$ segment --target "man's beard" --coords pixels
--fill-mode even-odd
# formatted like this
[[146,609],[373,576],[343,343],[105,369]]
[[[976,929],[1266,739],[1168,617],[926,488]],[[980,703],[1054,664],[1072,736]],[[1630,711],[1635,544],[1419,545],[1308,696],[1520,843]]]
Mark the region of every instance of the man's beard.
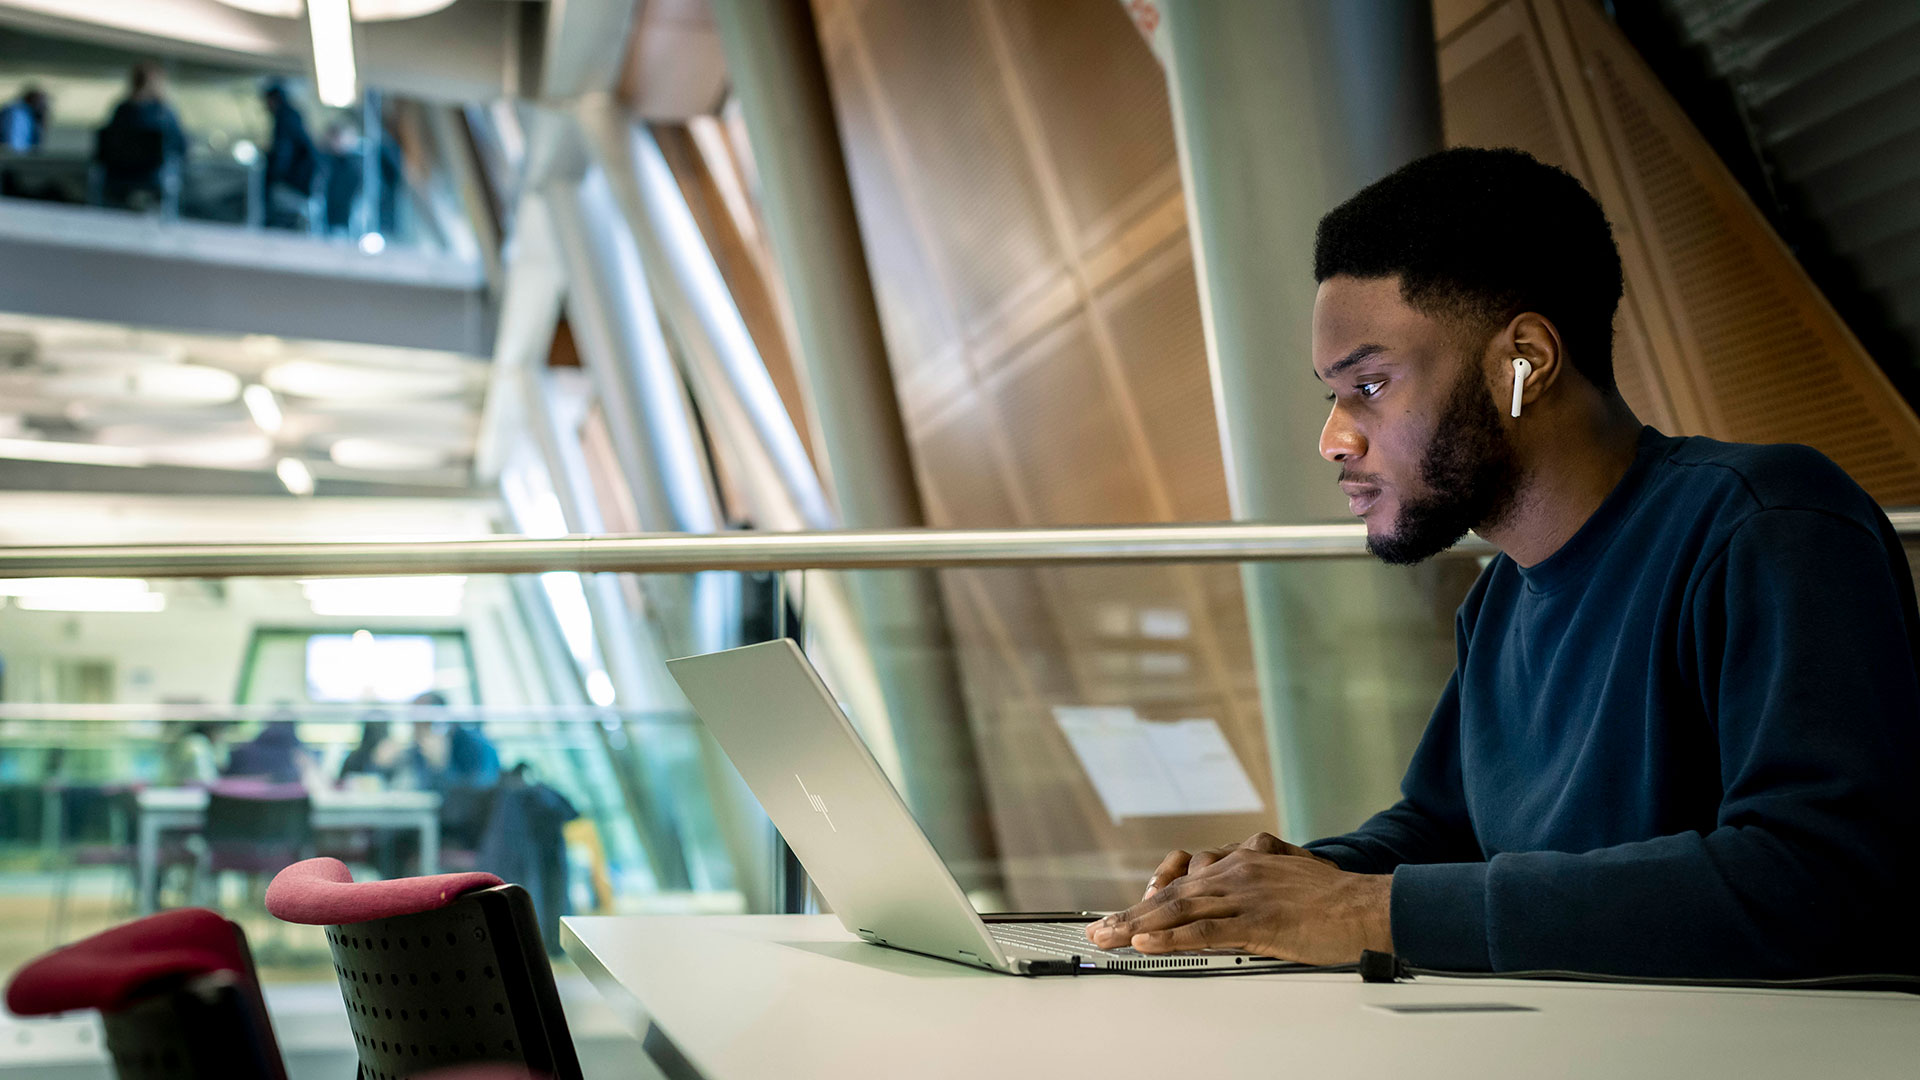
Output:
[[1519,469],[1500,418],[1473,365],[1468,364],[1457,381],[1430,436],[1419,472],[1426,493],[1402,498],[1394,531],[1384,536],[1368,538],[1368,552],[1386,563],[1397,565],[1415,564],[1449,549],[1474,528],[1497,523],[1511,508],[1517,486]]

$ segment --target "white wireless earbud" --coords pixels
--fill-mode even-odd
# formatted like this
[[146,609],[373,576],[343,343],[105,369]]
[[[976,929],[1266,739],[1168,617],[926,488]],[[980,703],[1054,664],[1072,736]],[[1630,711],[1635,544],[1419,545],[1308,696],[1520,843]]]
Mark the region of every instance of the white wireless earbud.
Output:
[[1517,418],[1521,416],[1525,381],[1532,369],[1530,362],[1523,357],[1515,357],[1512,361],[1514,372],[1514,378],[1510,412],[1512,417]]

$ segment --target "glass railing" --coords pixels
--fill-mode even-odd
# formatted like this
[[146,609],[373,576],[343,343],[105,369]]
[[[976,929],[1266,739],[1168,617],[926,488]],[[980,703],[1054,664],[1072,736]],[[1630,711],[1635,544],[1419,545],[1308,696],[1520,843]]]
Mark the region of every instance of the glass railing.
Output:
[[[0,904],[0,968],[153,907],[213,902],[249,928],[269,980],[323,979],[328,971],[320,935],[267,919],[259,890],[272,871],[297,854],[336,854],[363,877],[483,868],[529,884],[549,912],[780,912],[814,905],[758,806],[666,675],[665,657],[790,636],[800,642],[969,895],[981,909],[1103,909],[1130,903],[1161,853],[1283,828],[1295,836],[1349,826],[1388,801],[1453,662],[1452,613],[1490,552],[1472,544],[1419,568],[1387,568],[1368,558],[1357,528],[1224,525],[968,532],[918,531],[365,543],[0,549]],[[231,807],[289,800],[297,809],[234,823]],[[1920,513],[1894,515],[1903,534],[1920,537]],[[1249,594],[1269,607],[1250,619]]]
[[699,731],[690,715],[602,709],[303,705],[274,707],[10,704],[0,708],[0,893],[8,910],[0,937],[0,971],[10,971],[45,949],[153,910],[191,904],[217,907],[246,927],[268,980],[306,980],[328,972],[325,943],[315,928],[279,926],[264,911],[262,890],[274,871],[297,857],[332,854],[363,878],[486,868],[528,885],[548,926],[566,913],[739,912],[747,909],[711,805]]

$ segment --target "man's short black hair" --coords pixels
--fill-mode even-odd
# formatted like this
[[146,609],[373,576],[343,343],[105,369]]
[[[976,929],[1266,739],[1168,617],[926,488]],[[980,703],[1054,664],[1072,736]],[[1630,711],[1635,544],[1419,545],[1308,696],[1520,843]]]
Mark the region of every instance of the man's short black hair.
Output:
[[1490,334],[1522,312],[1533,311],[1551,320],[1560,332],[1572,366],[1604,393],[1616,392],[1612,360],[1612,318],[1623,292],[1622,266],[1603,209],[1573,176],[1516,149],[1456,148],[1423,157],[1372,184],[1324,216],[1318,226],[1314,257],[1316,282],[1340,275],[1367,278],[1399,277],[1404,301],[1425,314],[1468,321]]

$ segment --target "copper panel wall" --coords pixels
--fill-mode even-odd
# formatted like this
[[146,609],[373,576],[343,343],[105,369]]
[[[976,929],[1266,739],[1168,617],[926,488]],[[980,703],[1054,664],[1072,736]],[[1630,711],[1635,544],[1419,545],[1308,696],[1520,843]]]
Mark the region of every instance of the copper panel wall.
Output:
[[[842,0],[816,5],[885,328],[932,524],[970,526],[1226,519],[1228,509],[1163,74],[1114,0],[947,2]],[[1273,828],[1271,789],[1237,575],[1231,568],[951,572],[945,576],[1012,901],[1023,906],[1124,902],[1167,846]],[[1269,805],[1265,812],[1200,818],[1109,818],[1052,718],[1052,705],[1131,704],[1147,719],[1215,718]],[[1178,638],[1142,634],[1141,617],[1186,629]]]

